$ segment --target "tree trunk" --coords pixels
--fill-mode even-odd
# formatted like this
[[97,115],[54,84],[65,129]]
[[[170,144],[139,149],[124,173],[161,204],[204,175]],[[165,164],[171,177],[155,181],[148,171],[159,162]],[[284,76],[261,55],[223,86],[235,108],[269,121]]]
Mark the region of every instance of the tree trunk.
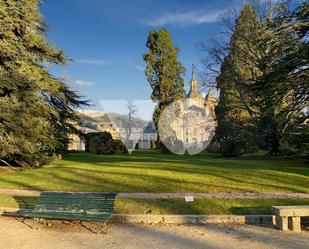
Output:
[[276,129],[274,129],[271,134],[270,143],[270,154],[273,155],[277,155],[279,153],[280,145],[280,140],[281,140],[279,135]]

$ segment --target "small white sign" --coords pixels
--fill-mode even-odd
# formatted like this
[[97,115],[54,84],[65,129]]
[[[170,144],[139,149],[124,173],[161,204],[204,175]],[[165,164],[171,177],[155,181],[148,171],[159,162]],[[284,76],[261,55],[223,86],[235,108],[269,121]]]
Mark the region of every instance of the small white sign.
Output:
[[188,202],[193,202],[194,200],[193,196],[185,196],[185,201]]

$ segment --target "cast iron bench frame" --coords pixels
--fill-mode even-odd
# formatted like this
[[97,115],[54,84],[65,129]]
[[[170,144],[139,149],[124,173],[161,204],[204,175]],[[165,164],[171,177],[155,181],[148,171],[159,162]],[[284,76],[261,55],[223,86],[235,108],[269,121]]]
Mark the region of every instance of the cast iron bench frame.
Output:
[[101,228],[102,224],[106,225],[107,219],[111,217],[114,207],[114,202],[117,194],[113,193],[100,193],[78,192],[42,192],[38,198],[35,208],[30,212],[25,215],[32,218],[33,218],[33,228],[35,225],[35,221],[38,219],[44,219],[44,225],[46,219],[62,220],[66,220],[71,221],[77,220],[81,222],[84,221],[93,221],[97,222],[97,228],[96,232],[98,233]]
[[298,205],[296,206],[274,206],[272,207],[272,211],[276,216],[276,227],[284,231],[291,229],[292,231],[299,232],[301,231],[301,217],[304,217],[309,216],[309,205]]

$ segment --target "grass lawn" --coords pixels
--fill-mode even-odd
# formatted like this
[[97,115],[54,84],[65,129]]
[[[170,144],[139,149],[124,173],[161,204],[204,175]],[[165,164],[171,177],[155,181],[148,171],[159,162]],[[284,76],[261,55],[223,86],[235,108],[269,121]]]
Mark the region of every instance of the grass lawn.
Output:
[[[125,199],[116,198],[114,213],[129,214],[234,214],[238,215],[245,214],[271,214],[271,206],[276,205],[309,205],[309,199],[272,199],[268,200],[262,199],[248,199],[250,200],[242,199],[196,199],[192,202],[189,203],[182,199]],[[26,208],[30,209],[34,208],[37,198],[35,197],[14,197],[6,195],[0,195],[0,207]]]
[[274,192],[309,192],[309,168],[304,161],[298,160],[252,158],[228,159],[211,154],[201,154],[193,156],[183,156],[164,154],[154,151],[135,151],[132,155],[118,154],[107,156],[100,156],[84,153],[73,154],[64,156],[64,158],[42,168],[25,170],[21,172],[0,173],[0,188],[34,189],[39,190],[72,191],[125,192],[201,192],[220,191],[224,192],[239,191]]

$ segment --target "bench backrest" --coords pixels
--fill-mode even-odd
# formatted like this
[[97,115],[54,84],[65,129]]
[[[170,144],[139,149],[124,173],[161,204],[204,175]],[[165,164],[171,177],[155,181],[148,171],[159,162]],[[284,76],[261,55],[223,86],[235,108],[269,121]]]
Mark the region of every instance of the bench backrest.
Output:
[[112,215],[113,211],[116,194],[114,193],[83,193],[61,192],[42,192],[32,213],[32,216],[38,218],[44,218],[66,220],[100,221],[104,221]]

